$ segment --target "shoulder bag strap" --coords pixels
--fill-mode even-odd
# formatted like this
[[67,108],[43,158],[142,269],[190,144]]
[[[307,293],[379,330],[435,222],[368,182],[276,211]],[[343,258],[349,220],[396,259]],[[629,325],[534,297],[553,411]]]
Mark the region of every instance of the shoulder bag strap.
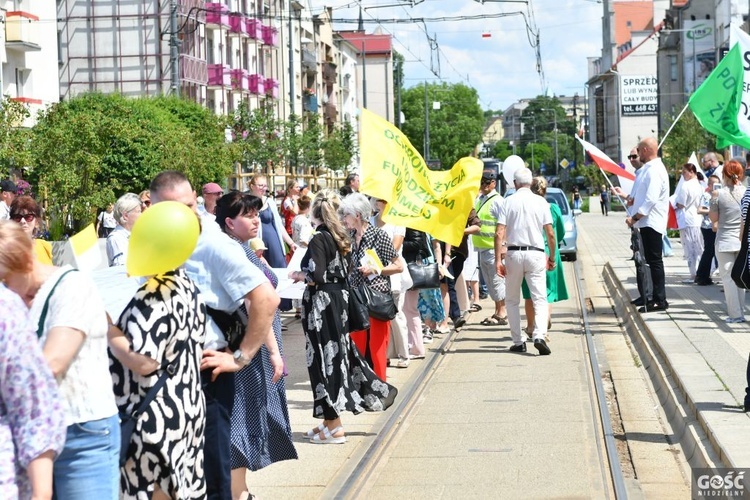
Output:
[[479,206],[479,207],[475,209],[477,213],[481,210],[484,205],[498,194],[496,191],[495,193],[490,196],[487,197]]
[[166,383],[167,379],[175,373],[176,369],[176,363],[187,345],[188,341],[186,340],[176,352],[173,360],[165,365],[161,365],[160,369],[163,370],[157,381],[154,385],[148,392],[137,408],[133,411],[132,416],[135,419],[146,409]]
[[66,275],[71,272],[76,271],[75,269],[69,269],[61,274],[57,281],[53,286],[45,300],[40,316],[38,325],[37,334],[38,338],[42,337],[46,320],[49,304],[50,299],[54,293],[55,289]]

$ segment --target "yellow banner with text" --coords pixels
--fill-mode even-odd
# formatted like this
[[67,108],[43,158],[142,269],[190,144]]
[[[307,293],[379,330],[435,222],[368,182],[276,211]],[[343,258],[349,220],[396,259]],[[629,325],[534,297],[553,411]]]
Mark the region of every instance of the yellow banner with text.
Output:
[[484,163],[479,159],[471,157],[462,158],[448,171],[433,171],[428,169],[423,158],[400,130],[386,120],[363,108],[360,116],[361,192],[388,202],[383,218],[385,222],[423,231],[440,240],[456,246],[461,242],[469,213],[477,196]]

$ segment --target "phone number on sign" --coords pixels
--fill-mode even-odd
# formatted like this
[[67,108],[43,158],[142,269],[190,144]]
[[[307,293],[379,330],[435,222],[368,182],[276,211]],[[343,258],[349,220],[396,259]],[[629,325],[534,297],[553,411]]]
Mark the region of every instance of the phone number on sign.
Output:
[[640,104],[638,105],[622,105],[621,109],[623,116],[634,115],[658,115],[658,104]]

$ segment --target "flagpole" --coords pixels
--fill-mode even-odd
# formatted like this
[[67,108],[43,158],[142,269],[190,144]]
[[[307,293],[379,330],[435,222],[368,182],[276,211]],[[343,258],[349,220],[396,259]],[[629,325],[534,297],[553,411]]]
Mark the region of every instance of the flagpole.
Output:
[[616,195],[620,201],[625,210],[627,215],[630,216],[630,211],[629,213],[628,207],[625,200],[623,200],[621,196],[616,192],[612,183],[605,171],[599,167],[599,169],[602,174],[609,185],[610,187],[610,192]]
[[678,121],[688,108],[689,104],[689,103],[684,106],[684,107],[674,121],[673,121],[665,135],[661,140],[658,145],[657,150],[661,148],[664,142]]

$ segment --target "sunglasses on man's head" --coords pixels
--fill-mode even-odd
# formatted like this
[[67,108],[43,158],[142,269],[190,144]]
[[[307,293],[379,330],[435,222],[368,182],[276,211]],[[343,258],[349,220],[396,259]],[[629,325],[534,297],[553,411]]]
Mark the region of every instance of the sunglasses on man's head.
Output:
[[10,216],[11,220],[16,221],[14,222],[19,222],[23,219],[28,223],[29,223],[35,220],[36,216],[36,215],[32,213],[29,213],[25,214],[15,214]]
[[637,159],[638,157],[638,155],[632,154],[634,155],[630,155],[629,154],[628,159]]

